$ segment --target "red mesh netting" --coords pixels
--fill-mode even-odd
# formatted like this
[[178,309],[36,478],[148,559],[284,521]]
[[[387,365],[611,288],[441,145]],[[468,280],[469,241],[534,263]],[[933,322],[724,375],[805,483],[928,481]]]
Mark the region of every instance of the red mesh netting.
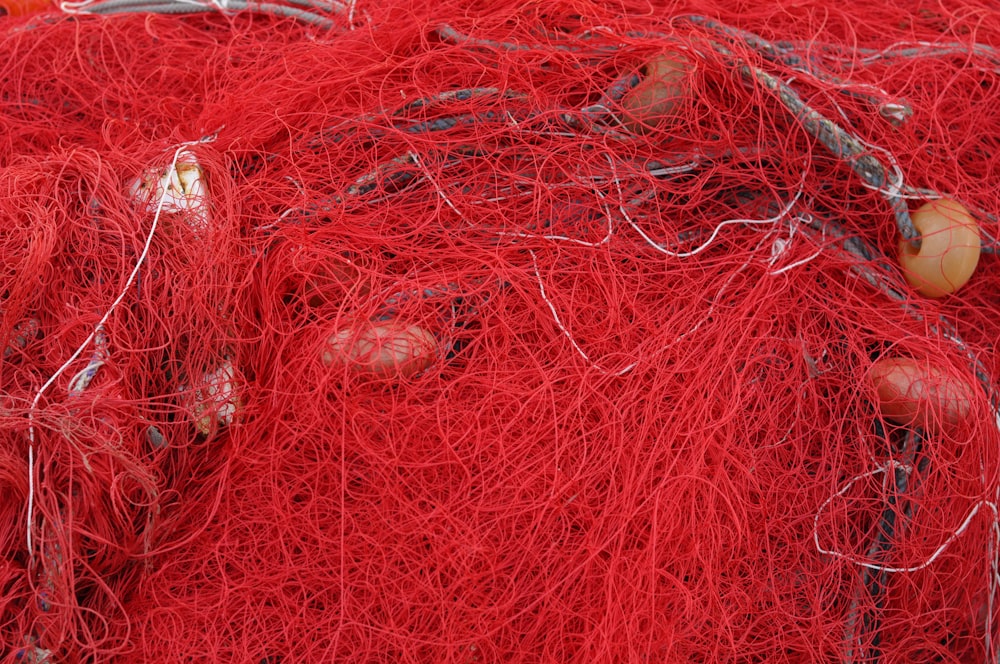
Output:
[[[267,9],[188,14],[55,12],[0,19],[0,543],[0,638],[11,661],[34,662],[809,662],[985,662],[997,656],[1000,438],[996,402],[999,272],[996,264],[1000,153],[1000,16],[985,2],[840,4],[825,2],[606,5],[578,0],[556,4],[352,3],[313,22]],[[970,280],[951,295],[931,299],[911,286],[900,267],[900,233],[928,254],[932,235],[906,212],[943,196],[967,207],[983,249]]]

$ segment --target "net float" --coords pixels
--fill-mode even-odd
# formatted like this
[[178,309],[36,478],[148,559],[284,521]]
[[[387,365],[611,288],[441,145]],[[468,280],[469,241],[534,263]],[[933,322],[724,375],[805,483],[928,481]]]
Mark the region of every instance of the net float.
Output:
[[239,421],[243,410],[243,393],[245,386],[245,380],[232,359],[226,357],[218,367],[203,374],[199,382],[193,386],[181,385],[178,390],[181,397],[181,403],[188,411],[198,432],[203,435],[208,436],[219,429]]
[[0,0],[0,16],[8,15],[11,16],[25,16],[50,10],[56,9],[55,4],[50,0]]
[[368,285],[362,281],[361,272],[352,264],[348,262],[331,261],[321,265],[305,280],[302,286],[303,298],[308,306],[316,308],[329,301],[341,301],[348,292],[362,297],[368,293]]
[[905,278],[922,295],[933,298],[939,298],[954,292],[968,282],[977,267],[981,251],[981,239],[979,226],[967,209],[958,202],[948,199],[940,199],[926,203],[911,214],[911,219],[920,236],[920,247],[905,239],[900,242],[899,259]]
[[324,365],[342,368],[379,377],[409,377],[428,368],[437,357],[439,344],[435,336],[424,328],[417,325],[408,325],[393,319],[368,322],[340,330],[329,337],[323,352],[322,358]]
[[970,413],[973,393],[968,384],[931,365],[908,358],[884,358],[875,362],[870,373],[870,379],[876,391],[879,411],[885,419],[900,425],[911,427],[921,427],[927,430],[937,430],[956,427],[967,418]]
[[[189,151],[181,151],[173,164],[164,169],[151,169],[135,180],[130,188],[133,198],[149,212],[154,213],[159,208],[165,214],[183,216],[188,226],[198,235],[204,235],[209,227],[209,197],[203,170],[195,155]],[[162,198],[162,208],[158,207]]]
[[644,133],[654,129],[659,125],[676,114],[686,91],[685,80],[690,70],[690,64],[683,55],[676,53],[665,53],[652,58],[643,68],[641,81],[622,98],[624,126],[633,132]]

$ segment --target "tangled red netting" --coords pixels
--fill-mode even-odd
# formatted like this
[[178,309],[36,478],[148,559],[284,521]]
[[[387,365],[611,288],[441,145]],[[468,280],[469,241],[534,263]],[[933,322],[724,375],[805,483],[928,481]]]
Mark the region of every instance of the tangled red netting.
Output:
[[1000,16],[984,2],[840,5],[824,2],[720,3],[244,2],[100,0],[30,11],[10,5],[0,23],[0,635],[10,661],[31,662],[790,662],[995,662],[1000,554],[997,219],[1000,176]]

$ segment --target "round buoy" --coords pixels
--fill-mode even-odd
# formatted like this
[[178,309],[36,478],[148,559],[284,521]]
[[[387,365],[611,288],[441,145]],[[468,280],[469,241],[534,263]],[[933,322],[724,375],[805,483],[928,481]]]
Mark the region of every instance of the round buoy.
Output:
[[918,426],[928,430],[955,427],[965,420],[971,409],[972,392],[968,384],[958,380],[936,367],[907,358],[885,358],[876,361],[871,370],[870,377],[876,391],[879,410],[885,419],[904,426]]
[[438,341],[428,330],[416,325],[407,325],[394,320],[367,322],[340,330],[329,337],[322,356],[323,361],[327,366],[346,367],[354,371],[381,377],[409,377],[429,367],[437,355]]
[[954,292],[963,286],[971,277],[977,266],[981,249],[981,243],[979,226],[965,207],[949,198],[926,203],[911,214],[911,218],[920,235],[920,247],[915,247],[911,241],[903,240],[900,244],[900,262],[906,279],[919,292],[927,297],[938,298]]
[[624,120],[623,124],[630,130],[637,133],[645,133],[662,125],[675,115],[686,92],[685,79],[689,72],[689,63],[683,55],[676,53],[666,53],[655,57],[647,63],[643,70],[642,80],[622,98]]

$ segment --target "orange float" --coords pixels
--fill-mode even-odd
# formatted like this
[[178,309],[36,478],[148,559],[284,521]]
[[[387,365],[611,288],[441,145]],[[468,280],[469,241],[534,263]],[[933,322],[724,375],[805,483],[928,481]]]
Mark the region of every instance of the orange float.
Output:
[[924,204],[911,214],[911,219],[920,236],[919,248],[907,240],[901,240],[899,260],[905,277],[914,289],[927,297],[939,298],[956,291],[969,281],[977,266],[981,250],[981,242],[979,226],[965,207],[953,200],[941,199]]
[[0,0],[0,15],[23,16],[45,11],[50,9],[54,9],[54,3],[50,0]]
[[642,72],[642,80],[622,98],[622,103],[624,119],[623,124],[633,132],[644,133],[656,128],[677,114],[680,104],[686,92],[685,80],[690,70],[690,64],[684,56],[676,53],[658,55],[647,63]]
[[342,262],[329,262],[318,267],[302,284],[303,298],[309,307],[318,307],[328,301],[341,301],[347,293],[353,291],[354,295],[362,297],[368,293],[369,288],[362,280],[361,272],[350,263]]
[[870,379],[876,391],[879,411],[885,419],[900,425],[911,427],[921,427],[929,431],[954,428],[966,419],[970,413],[973,394],[969,385],[947,374],[938,368],[909,358],[884,358],[875,362],[870,373]]
[[328,366],[346,368],[359,373],[365,373],[378,377],[409,377],[429,367],[437,356],[439,342],[428,330],[416,325],[407,325],[394,320],[385,320],[365,323],[340,330],[329,337],[322,356],[323,362]]

